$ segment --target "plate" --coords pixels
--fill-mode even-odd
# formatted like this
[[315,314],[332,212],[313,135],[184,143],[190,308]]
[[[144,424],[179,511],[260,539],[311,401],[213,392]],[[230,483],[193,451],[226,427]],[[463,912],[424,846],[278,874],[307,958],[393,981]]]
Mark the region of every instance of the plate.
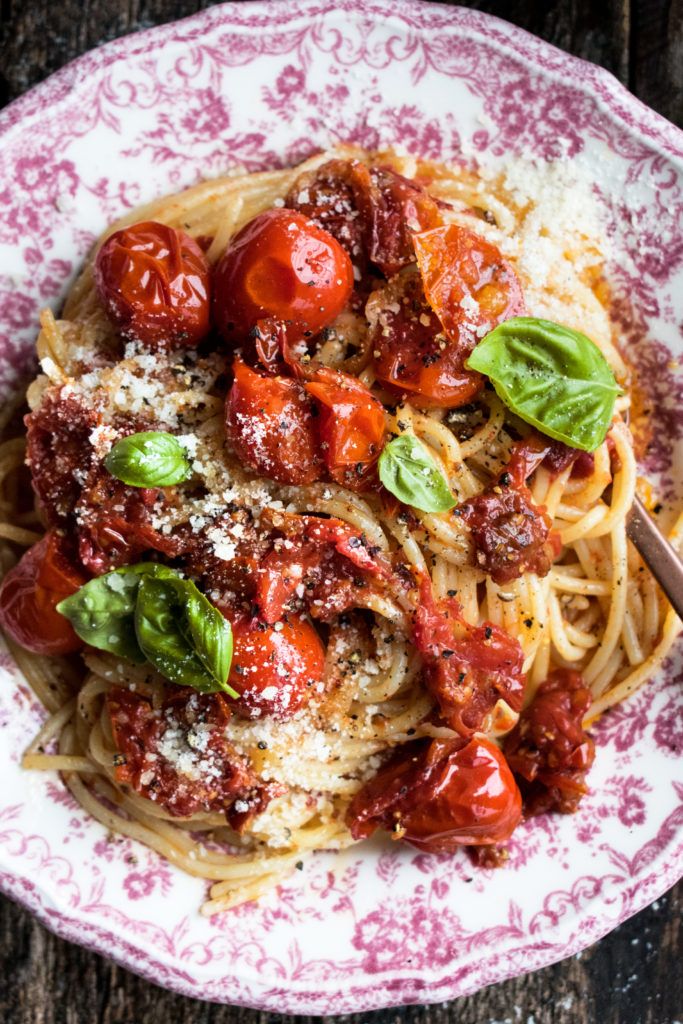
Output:
[[[0,113],[0,389],[4,397],[31,368],[38,309],[43,303],[57,307],[90,244],[108,222],[132,206],[239,164],[251,170],[287,164],[341,140],[373,149],[390,143],[438,160],[464,154],[487,163],[512,155],[574,162],[591,175],[612,244],[611,288],[626,351],[644,386],[657,423],[645,468],[659,474],[666,497],[675,493],[683,446],[683,379],[675,361],[683,352],[683,134],[635,100],[605,71],[574,59],[515,28],[478,12],[422,3],[351,0],[299,3],[220,5],[186,20],[112,42],[70,65]],[[74,803],[58,778],[21,772],[18,759],[43,715],[6,653],[1,660],[0,886],[58,934],[107,955],[151,980],[191,996],[281,1012],[330,1014],[449,999],[578,952],[657,897],[683,874],[683,698],[680,655],[669,659],[657,680],[599,724],[591,794],[576,817],[540,818],[516,834],[507,870],[475,871],[463,857],[427,856],[381,843],[316,857],[311,866],[264,899],[208,921],[197,913],[204,885],[180,874],[143,847],[112,839]]]

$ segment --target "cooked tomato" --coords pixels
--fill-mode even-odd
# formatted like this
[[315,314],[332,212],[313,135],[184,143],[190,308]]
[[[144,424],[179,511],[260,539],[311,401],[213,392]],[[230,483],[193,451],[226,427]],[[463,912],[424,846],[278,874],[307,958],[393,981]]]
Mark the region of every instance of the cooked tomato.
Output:
[[475,737],[467,741],[419,740],[401,747],[394,756],[354,797],[347,812],[346,821],[355,840],[371,836],[378,827],[390,831],[394,839],[401,839],[430,852],[453,852],[458,846],[495,844],[508,840],[521,819],[521,796],[505,758],[494,744],[482,737]]
[[370,587],[376,591],[384,589],[393,576],[391,565],[382,553],[371,546],[361,532],[340,520],[277,512],[269,514],[265,511],[260,521],[263,527],[269,520],[282,537],[274,540],[272,551],[260,561],[255,573],[256,581],[255,601],[265,622],[276,622],[294,600],[316,618],[329,619],[349,608],[361,607]]
[[165,506],[168,497],[163,490],[128,486],[117,480],[100,466],[91,471],[75,507],[77,519],[76,533],[80,560],[92,574],[98,575],[120,566],[137,562],[147,551],[158,551],[171,558],[179,552],[176,537],[163,533],[153,525],[153,516]]
[[572,479],[585,479],[593,474],[595,465],[595,458],[593,453],[587,452],[568,446],[560,441],[548,439],[549,443],[547,453],[543,460],[543,467],[547,469],[551,475],[556,476],[569,466],[573,467],[570,474]]
[[368,252],[371,261],[380,267],[386,277],[390,277],[415,259],[413,233],[435,228],[442,223],[437,203],[417,184],[387,168],[371,168],[370,175],[372,185],[369,196],[370,211],[367,242]]
[[185,233],[163,224],[149,221],[133,225],[116,232],[104,242],[97,255],[94,268],[95,285],[100,299],[110,319],[125,338],[139,341],[153,351],[179,346],[195,347],[208,332],[210,312],[210,274],[207,261],[199,245]]
[[465,337],[447,338],[439,319],[427,303],[419,273],[406,271],[383,288],[373,293],[368,301],[366,312],[371,325],[371,346],[376,374],[380,382],[394,392],[420,408],[453,408],[468,403],[484,384],[482,376],[464,368],[464,363],[474,346],[474,340]]
[[524,800],[525,814],[530,815],[555,810],[565,813],[573,813],[587,790],[585,779],[594,759],[594,743],[584,730],[582,722],[592,703],[592,694],[579,672],[566,669],[555,669],[538,689],[530,705],[523,711],[518,724],[505,740],[504,749],[510,766],[520,782]]
[[441,715],[450,727],[465,737],[491,726],[490,718],[499,700],[504,701],[514,713],[521,710],[524,692],[523,653],[518,642],[499,626],[486,622],[479,626],[472,626],[463,619],[459,603],[454,598],[435,603],[429,580],[424,576],[420,582],[420,599],[415,618],[414,641],[425,662],[424,682],[438,702]]
[[217,326],[226,340],[231,343],[242,342],[260,319],[271,317],[287,322],[293,338],[313,335],[332,323],[348,302],[353,286],[353,270],[349,257],[334,237],[303,215],[286,209],[271,209],[257,216],[237,234],[220,260],[214,272],[214,315]]
[[471,351],[478,339],[503,321],[523,313],[525,309],[521,284],[511,264],[504,259],[498,247],[466,228],[451,224],[414,234],[413,241],[427,301],[438,317],[448,338]]
[[237,713],[246,718],[257,718],[267,716],[283,719],[290,717],[304,706],[315,695],[321,693],[324,671],[325,653],[317,631],[304,619],[292,614],[272,625],[255,619],[236,619],[233,623],[233,655],[229,683],[240,695],[239,701],[231,700],[231,705]]
[[330,232],[348,251],[357,267],[362,271],[369,259],[388,277],[415,260],[412,238],[412,231],[424,231],[441,223],[438,205],[418,183],[405,178],[388,168],[376,167],[369,168],[359,161],[337,159],[301,176],[287,195],[287,205],[304,213]]
[[82,481],[90,468],[92,448],[89,439],[91,432],[99,423],[99,414],[86,408],[75,395],[62,395],[61,389],[51,388],[46,393],[39,407],[25,417],[27,432],[27,460],[30,467],[33,487],[44,515],[50,525],[62,523],[73,511],[82,488]]
[[68,620],[56,610],[56,604],[79,589],[88,579],[70,554],[64,537],[52,529],[37,543],[24,553],[21,559],[5,576],[0,587],[0,624],[9,637],[21,646],[34,653],[46,655],[64,654],[78,650],[83,646],[83,641],[77,636]]
[[290,190],[285,200],[288,207],[302,213],[335,237],[348,253],[355,265],[363,269],[366,261],[365,240],[366,226],[358,207],[358,198],[368,191],[371,185],[368,168],[358,161],[334,159],[309,172],[300,175]]
[[338,483],[356,491],[366,486],[383,447],[385,436],[385,416],[383,406],[359,380],[347,374],[322,366],[304,386],[318,405],[318,427],[323,457],[330,477]]
[[288,378],[259,376],[238,358],[233,364],[234,380],[226,401],[226,432],[241,462],[258,474],[284,483],[295,484],[310,483],[323,477],[323,468],[319,455],[319,443],[315,427],[313,403],[301,384]]
[[225,728],[231,714],[225,697],[217,694],[200,694],[189,688],[177,688],[165,699],[161,709],[152,708],[151,700],[141,694],[115,686],[107,694],[106,702],[117,752],[114,759],[116,780],[156,803],[174,816],[185,817],[208,812],[225,812],[233,824],[232,815],[236,813],[243,824],[247,815],[260,812],[274,792],[259,781],[245,760],[226,739]]
[[505,583],[517,578],[527,571],[542,576],[546,576],[561,549],[560,536],[552,531],[552,524],[544,506],[536,506],[525,481],[546,456],[550,447],[537,438],[515,444],[508,466],[495,482],[483,492],[461,504],[456,511],[470,529],[475,551],[476,564],[497,583]]

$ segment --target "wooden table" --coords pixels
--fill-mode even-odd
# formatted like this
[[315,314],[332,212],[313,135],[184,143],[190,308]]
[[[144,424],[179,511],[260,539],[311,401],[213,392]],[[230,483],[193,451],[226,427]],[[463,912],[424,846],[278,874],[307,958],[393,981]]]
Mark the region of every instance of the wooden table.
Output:
[[[613,1024],[677,1024],[683,1021],[683,937],[680,921],[683,904],[683,882],[587,952],[529,976],[513,980],[448,1004],[331,1018],[351,1024],[446,1024]],[[101,958],[51,936],[22,909],[0,897],[0,1022],[11,1024],[251,1024],[274,1024],[279,1016],[201,1003],[162,991]],[[570,52],[607,67],[642,100],[683,127],[683,0],[497,0],[463,3],[508,19]],[[0,0],[0,107],[73,58],[100,43],[132,31],[182,17],[210,4],[195,0]]]

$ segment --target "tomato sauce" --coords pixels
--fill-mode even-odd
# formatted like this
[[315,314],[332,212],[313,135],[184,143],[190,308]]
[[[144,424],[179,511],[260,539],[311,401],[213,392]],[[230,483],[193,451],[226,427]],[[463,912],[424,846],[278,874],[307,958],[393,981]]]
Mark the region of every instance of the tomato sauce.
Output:
[[226,697],[216,694],[199,694],[190,689],[180,688],[167,697],[160,708],[155,709],[146,697],[127,689],[116,687],[107,693],[107,706],[117,751],[114,762],[116,781],[129,786],[138,794],[157,803],[174,817],[188,817],[209,811],[241,814],[242,827],[247,823],[246,812],[259,813],[276,792],[262,785],[247,764],[225,738],[225,726],[231,717]]

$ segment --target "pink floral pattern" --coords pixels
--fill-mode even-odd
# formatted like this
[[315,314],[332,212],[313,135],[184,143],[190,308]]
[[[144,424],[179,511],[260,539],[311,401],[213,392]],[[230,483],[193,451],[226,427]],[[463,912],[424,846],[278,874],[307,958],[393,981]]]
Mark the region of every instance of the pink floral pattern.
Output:
[[[431,158],[492,160],[507,154],[580,160],[592,168],[614,254],[611,276],[615,316],[630,360],[657,418],[644,466],[658,475],[667,500],[680,497],[683,381],[677,362],[683,350],[683,135],[632,98],[607,74],[479,12],[403,0],[288,0],[275,6],[259,4],[216,6],[191,19],[109,44],[77,61],[0,114],[0,398],[30,369],[39,307],[59,301],[98,231],[133,205],[235,166],[253,169],[283,165],[340,140],[370,147],[397,145]],[[575,818],[547,817],[528,823],[515,834],[506,871],[475,870],[466,857],[428,856],[391,844],[317,856],[273,895],[211,920],[197,914],[205,887],[129,839],[109,836],[83,813],[58,778],[21,772],[19,756],[43,716],[9,658],[2,654],[0,698],[4,787],[0,802],[0,886],[60,934],[115,958],[148,978],[190,995],[289,1013],[344,1013],[406,1002],[442,1001],[579,951],[660,894],[683,871],[683,705],[680,655],[670,659],[658,679],[627,704],[606,715],[595,731],[600,753],[591,777],[593,791]]]

